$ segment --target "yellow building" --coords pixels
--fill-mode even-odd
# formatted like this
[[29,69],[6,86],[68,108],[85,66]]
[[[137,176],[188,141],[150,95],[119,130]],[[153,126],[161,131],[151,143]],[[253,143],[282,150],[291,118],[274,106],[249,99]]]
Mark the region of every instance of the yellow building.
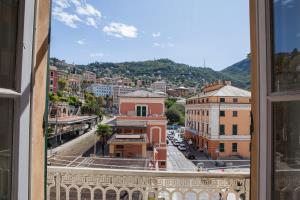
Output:
[[205,151],[208,155],[214,159],[220,157],[239,156],[250,158],[250,139],[251,107],[250,103],[251,93],[245,90],[232,86],[230,81],[220,81],[207,85],[202,88],[202,93],[198,94],[198,95],[188,99],[186,105],[186,129],[185,136],[192,140],[194,147]]

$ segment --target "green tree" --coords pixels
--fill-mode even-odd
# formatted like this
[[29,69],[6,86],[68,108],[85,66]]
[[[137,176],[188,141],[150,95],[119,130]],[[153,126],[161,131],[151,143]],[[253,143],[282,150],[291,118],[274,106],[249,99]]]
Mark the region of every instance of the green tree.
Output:
[[167,120],[168,118],[168,123],[171,124],[179,123],[181,118],[180,112],[178,110],[172,109],[168,109],[165,114],[166,114]]
[[108,140],[112,135],[113,134],[111,126],[110,126],[106,124],[99,124],[97,127],[96,133],[99,138],[100,142],[101,140],[102,152],[103,157],[104,156],[104,152],[105,144],[106,146]]
[[167,109],[168,109],[176,103],[176,100],[174,99],[169,98],[165,100],[165,105]]
[[66,89],[67,81],[64,79],[59,79],[58,82],[58,90],[64,91]]
[[81,105],[81,103],[79,99],[77,98],[79,97],[73,96],[69,96],[68,101],[69,105],[71,105],[77,107]]
[[104,98],[102,96],[98,96],[100,97],[97,97],[97,103],[101,108],[104,104]]

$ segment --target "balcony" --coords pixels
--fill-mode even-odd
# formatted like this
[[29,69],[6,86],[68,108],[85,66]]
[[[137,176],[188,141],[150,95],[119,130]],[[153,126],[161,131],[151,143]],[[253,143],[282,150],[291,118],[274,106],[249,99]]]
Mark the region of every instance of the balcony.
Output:
[[52,167],[48,167],[47,188],[47,199],[52,200],[90,199],[97,200],[103,199],[110,200],[122,199],[135,200],[146,200],[150,199],[169,200],[173,199],[204,200],[249,200],[250,190],[250,177],[249,173],[237,172],[239,173],[225,173],[181,172],[152,171],[138,170],[110,169],[104,169],[61,167]]

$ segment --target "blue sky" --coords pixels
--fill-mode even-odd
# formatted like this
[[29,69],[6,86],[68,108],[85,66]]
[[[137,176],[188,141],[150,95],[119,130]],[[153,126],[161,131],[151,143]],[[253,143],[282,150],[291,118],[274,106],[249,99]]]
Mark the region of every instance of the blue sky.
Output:
[[177,62],[188,64],[194,66],[203,66],[205,58],[206,66],[218,70],[222,69],[245,58],[250,51],[249,20],[248,0],[133,0],[53,0],[51,34],[51,56],[66,60],[67,62],[79,64],[86,64],[94,61],[107,62],[139,61],[163,58],[168,58]]

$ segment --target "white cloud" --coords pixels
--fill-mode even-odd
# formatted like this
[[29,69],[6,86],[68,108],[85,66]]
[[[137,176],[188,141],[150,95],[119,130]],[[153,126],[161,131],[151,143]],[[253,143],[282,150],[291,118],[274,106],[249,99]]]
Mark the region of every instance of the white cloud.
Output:
[[111,22],[113,23],[111,23],[103,28],[103,31],[107,34],[116,37],[121,38],[125,37],[130,38],[136,38],[137,36],[137,31],[138,31],[136,27],[129,25],[128,25],[121,23]]
[[81,45],[85,45],[86,43],[84,39],[76,41],[77,44]]
[[[55,7],[54,7],[53,11],[53,15],[55,19],[62,22],[66,25],[72,28],[77,28],[77,22],[81,22],[84,23],[89,26],[94,26],[92,27],[97,28],[97,19],[101,18],[101,12],[94,7],[90,4],[87,4],[86,1],[74,0],[54,0]],[[86,16],[85,20],[79,16]],[[68,9],[68,11],[65,10]]]
[[157,42],[153,43],[154,48],[155,47],[166,48],[166,47],[173,48],[175,45],[172,43],[166,43],[168,44],[162,43],[158,43]]
[[105,55],[102,53],[91,53],[90,56],[92,58],[102,57]]
[[81,15],[92,16],[97,17],[101,17],[101,12],[92,6],[92,5],[86,3],[84,4],[80,4],[78,5],[77,3],[76,8],[76,12]]
[[155,42],[154,44],[153,42],[153,46],[163,48],[165,47],[165,45],[160,43]]
[[80,6],[81,5],[80,0],[69,0],[76,6]]
[[69,1],[67,0],[54,0],[54,2],[58,7],[62,8],[66,8],[70,7]]
[[161,33],[159,32],[155,33],[152,33],[152,37],[155,38],[160,37]]
[[90,17],[86,18],[86,24],[90,26],[92,26],[96,28],[97,28],[97,24],[95,19],[93,18]]
[[57,20],[62,22],[66,25],[72,28],[77,28],[77,26],[76,22],[80,22],[82,20],[75,14],[71,14],[64,11],[63,10],[63,9],[59,7],[55,7],[57,8],[54,8],[53,13],[54,18],[57,19]]

